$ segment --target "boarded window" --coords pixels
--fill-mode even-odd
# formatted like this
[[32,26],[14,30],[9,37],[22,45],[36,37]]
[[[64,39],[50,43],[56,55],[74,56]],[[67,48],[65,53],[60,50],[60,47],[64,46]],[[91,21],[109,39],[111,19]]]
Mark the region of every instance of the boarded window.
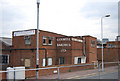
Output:
[[48,66],[51,65],[52,65],[52,58],[48,58]]
[[25,67],[30,67],[31,66],[30,59],[25,59]]
[[44,61],[46,61],[44,57],[43,59],[42,66],[45,66],[46,62]]

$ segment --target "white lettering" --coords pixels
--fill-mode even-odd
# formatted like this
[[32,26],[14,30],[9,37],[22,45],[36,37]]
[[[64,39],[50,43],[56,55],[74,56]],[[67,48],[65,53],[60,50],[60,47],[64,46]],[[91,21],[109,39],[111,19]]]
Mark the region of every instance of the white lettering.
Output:
[[70,41],[70,38],[57,38],[57,41]]
[[72,41],[81,42],[83,42],[83,40],[72,38]]
[[57,44],[58,48],[60,46],[67,46],[65,47],[70,46],[72,45],[70,44]]

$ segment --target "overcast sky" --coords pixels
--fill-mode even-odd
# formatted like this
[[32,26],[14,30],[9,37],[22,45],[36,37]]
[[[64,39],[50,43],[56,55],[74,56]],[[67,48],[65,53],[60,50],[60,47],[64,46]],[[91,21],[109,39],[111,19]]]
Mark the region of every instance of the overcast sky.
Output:
[[[103,21],[104,33],[104,38],[109,38],[110,40],[114,40],[118,34],[118,1],[120,0],[40,0],[40,29],[57,33],[69,36],[77,36],[90,35],[98,38],[99,40],[100,38],[101,34],[101,26],[100,21],[101,17],[107,15],[105,14],[109,14],[112,15],[108,18],[104,18]],[[0,37],[12,37],[12,31],[22,30],[31,29],[36,29],[36,19],[37,21],[36,16],[37,12],[36,11],[36,0],[0,0],[0,31],[2,31],[2,35],[0,32]]]

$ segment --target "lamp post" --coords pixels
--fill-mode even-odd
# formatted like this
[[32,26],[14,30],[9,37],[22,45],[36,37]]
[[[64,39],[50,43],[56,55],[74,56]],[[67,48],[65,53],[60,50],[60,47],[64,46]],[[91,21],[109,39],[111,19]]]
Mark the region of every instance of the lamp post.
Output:
[[106,15],[102,17],[101,18],[101,35],[102,47],[101,51],[102,55],[102,71],[104,71],[104,61],[103,50],[104,46],[103,48],[103,18],[106,17],[110,17],[110,15]]
[[[40,0],[37,0],[37,35],[36,39],[37,37],[36,44],[36,69],[39,68],[39,8]],[[36,79],[38,79],[39,74],[37,69],[36,71]]]

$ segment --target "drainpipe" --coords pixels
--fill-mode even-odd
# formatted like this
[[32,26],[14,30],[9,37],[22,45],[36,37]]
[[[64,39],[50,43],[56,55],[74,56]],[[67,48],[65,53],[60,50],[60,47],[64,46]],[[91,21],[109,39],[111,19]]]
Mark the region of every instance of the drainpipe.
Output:
[[45,48],[44,47],[45,51],[45,66],[47,66],[47,49]]
[[86,40],[83,36],[83,54],[86,58],[85,63],[87,63],[87,59],[86,50]]
[[83,54],[86,58],[86,46],[85,42],[86,42],[84,37],[83,39]]

